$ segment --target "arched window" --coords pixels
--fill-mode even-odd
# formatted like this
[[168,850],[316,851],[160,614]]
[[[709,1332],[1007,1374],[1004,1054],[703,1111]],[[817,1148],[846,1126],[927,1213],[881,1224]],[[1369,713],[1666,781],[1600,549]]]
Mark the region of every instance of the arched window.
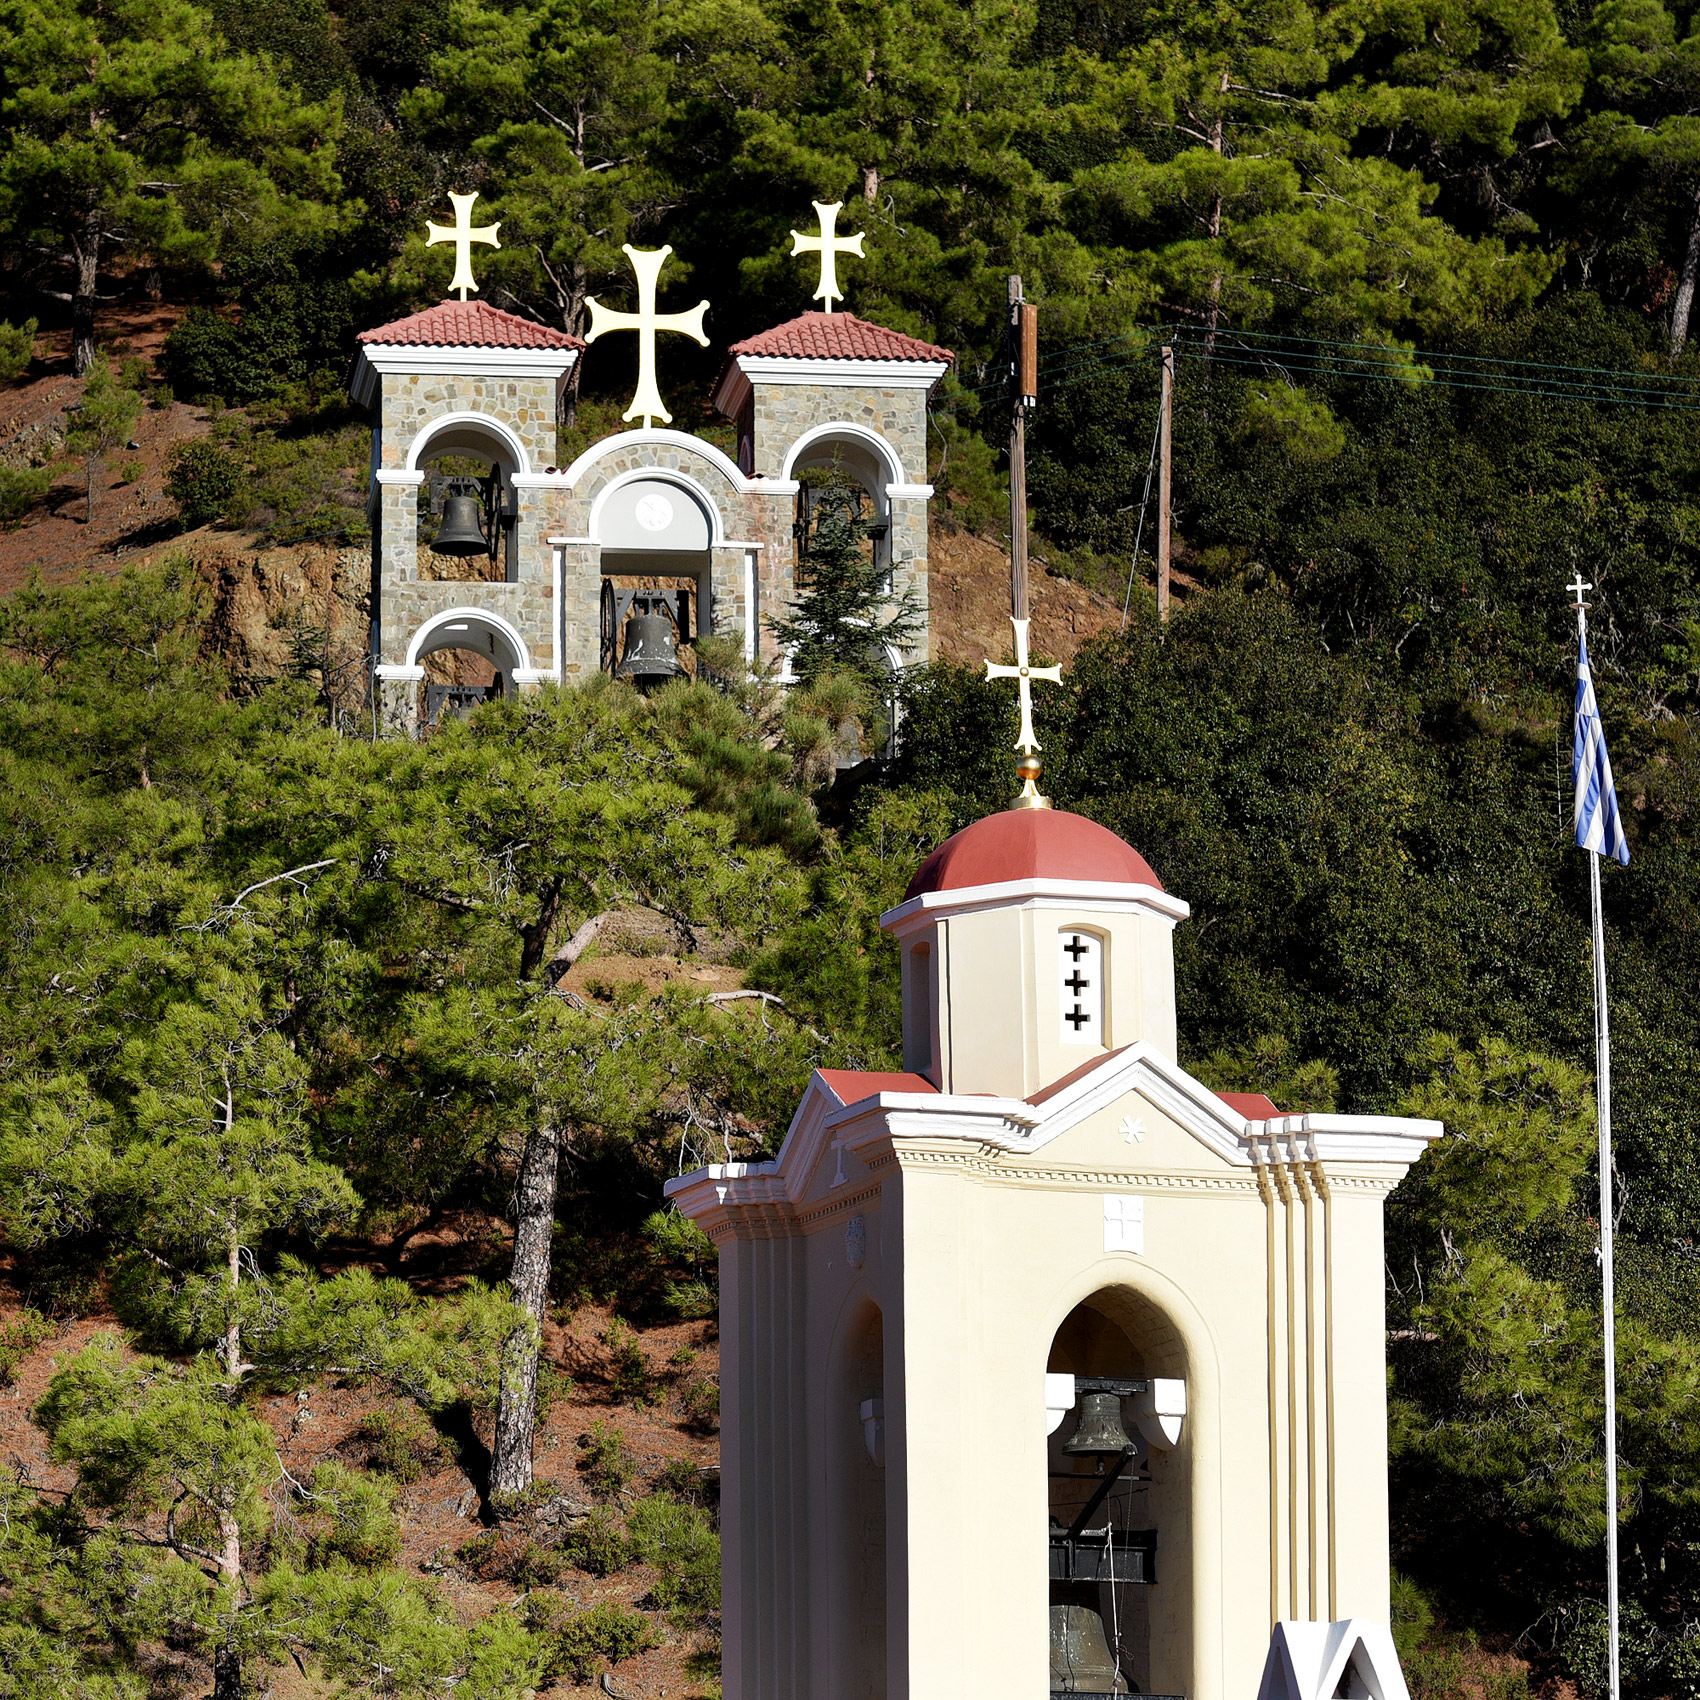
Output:
[[933,997],[930,944],[924,941],[911,945],[904,954],[902,978],[903,1028],[903,1067],[910,1072],[927,1073],[933,1065]]
[[1060,1037],[1064,1044],[1108,1045],[1106,985],[1108,966],[1106,942],[1099,933],[1066,926],[1058,933],[1058,968]]

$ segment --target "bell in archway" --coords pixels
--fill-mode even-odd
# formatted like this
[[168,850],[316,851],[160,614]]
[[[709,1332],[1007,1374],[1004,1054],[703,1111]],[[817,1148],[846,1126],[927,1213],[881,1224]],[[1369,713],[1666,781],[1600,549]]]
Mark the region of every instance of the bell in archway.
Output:
[[1085,1605],[1053,1603],[1050,1607],[1050,1688],[1052,1693],[1127,1694],[1130,1688],[1111,1656],[1101,1614]]
[[626,626],[624,653],[617,675],[640,685],[662,681],[677,676],[679,668],[673,623],[661,609],[660,599],[639,599],[636,604],[637,610]]
[[444,500],[441,524],[436,538],[431,546],[434,553],[450,556],[467,557],[489,553],[489,545],[482,528],[483,504],[476,496],[459,492],[448,495]]
[[1075,1433],[1062,1447],[1063,1452],[1074,1455],[1119,1455],[1132,1449],[1133,1445],[1122,1424],[1120,1395],[1109,1392],[1094,1392],[1084,1395],[1080,1417]]

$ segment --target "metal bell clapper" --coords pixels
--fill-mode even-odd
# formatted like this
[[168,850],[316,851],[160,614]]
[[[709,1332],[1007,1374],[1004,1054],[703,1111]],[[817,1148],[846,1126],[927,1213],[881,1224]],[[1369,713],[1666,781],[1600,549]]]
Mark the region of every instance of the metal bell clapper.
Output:
[[1081,1415],[1074,1434],[1061,1448],[1064,1453],[1073,1455],[1120,1456],[1132,1450],[1135,1445],[1126,1432],[1121,1420],[1121,1396],[1112,1392],[1090,1392],[1083,1397]]
[[481,525],[485,504],[476,496],[459,490],[445,497],[439,531],[431,547],[435,554],[459,557],[489,554],[489,544]]

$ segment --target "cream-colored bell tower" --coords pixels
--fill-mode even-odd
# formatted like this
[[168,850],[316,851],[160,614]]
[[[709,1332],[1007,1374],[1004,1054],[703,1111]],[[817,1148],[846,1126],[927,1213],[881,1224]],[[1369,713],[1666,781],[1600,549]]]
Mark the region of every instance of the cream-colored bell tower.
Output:
[[905,1070],[887,1075],[817,1070],[774,1162],[715,1166],[678,1179],[668,1191],[720,1246],[725,1677],[728,1700],[1043,1700],[1047,1694],[1131,1694],[1266,1700],[1323,1700],[1337,1692],[1404,1697],[1389,1638],[1382,1199],[1441,1130],[1438,1123],[1363,1116],[1284,1115],[1266,1099],[1211,1093],[1177,1062],[1172,932],[1189,912],[1128,845],[1088,819],[1036,807],[990,816],[939,846],[883,923],[902,948]]

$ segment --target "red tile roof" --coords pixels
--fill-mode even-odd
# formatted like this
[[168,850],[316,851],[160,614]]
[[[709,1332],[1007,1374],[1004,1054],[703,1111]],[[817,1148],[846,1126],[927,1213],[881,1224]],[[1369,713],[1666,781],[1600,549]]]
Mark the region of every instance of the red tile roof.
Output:
[[586,344],[579,338],[496,308],[481,300],[446,300],[435,307],[359,334],[358,341],[364,344],[451,347],[534,349],[582,349]]
[[981,819],[944,841],[927,858],[908,885],[906,899],[928,892],[955,890],[1029,879],[1052,879],[1150,886],[1162,891],[1160,881],[1141,856],[1114,833],[1087,818],[1059,810],[1007,810]]
[[953,361],[953,352],[844,313],[827,314],[813,311],[731,346],[729,354],[806,359],[848,359],[904,361]]
[[1089,1059],[1064,1076],[1029,1096],[1025,1101],[1036,1107],[1041,1106],[1050,1099],[1121,1055],[1127,1047],[1121,1047],[1114,1050],[1097,1055]]
[[1219,1098],[1247,1120],[1266,1120],[1279,1117],[1282,1113],[1268,1096],[1254,1093],[1216,1093]]
[[916,1073],[894,1072],[868,1072],[834,1069],[817,1069],[817,1073],[844,1105],[854,1104],[882,1092],[937,1094],[938,1089],[928,1078]]

